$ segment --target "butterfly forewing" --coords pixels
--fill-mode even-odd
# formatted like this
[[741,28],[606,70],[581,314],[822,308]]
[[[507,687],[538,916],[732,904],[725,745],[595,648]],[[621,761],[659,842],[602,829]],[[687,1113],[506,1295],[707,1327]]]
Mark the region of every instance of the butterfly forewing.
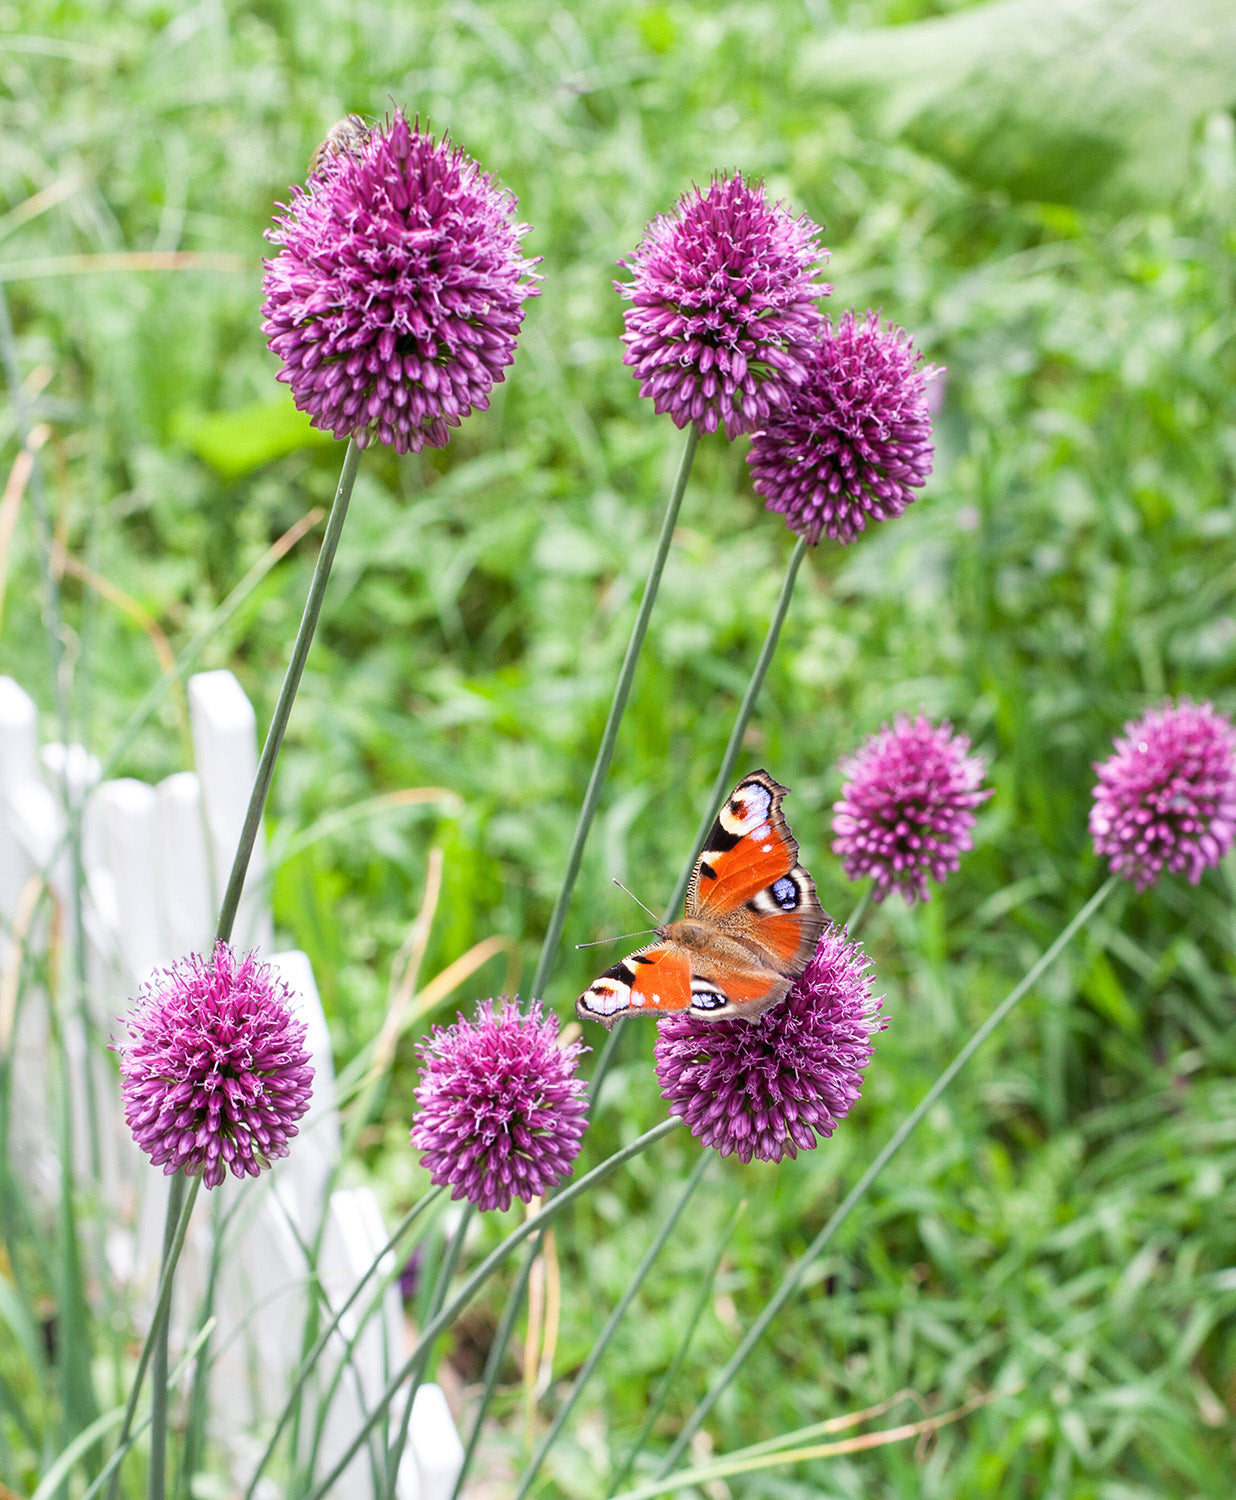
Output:
[[786,790],[760,770],[744,777],[724,804],[712,828],[693,873],[686,898],[687,916],[705,916],[734,910],[788,874],[797,863],[798,847],[779,809]]
[[610,1025],[616,1016],[631,1013],[666,1014],[688,1009],[691,1004],[691,965],[687,950],[674,943],[657,942],[629,955],[599,977],[577,1001],[577,1013]]

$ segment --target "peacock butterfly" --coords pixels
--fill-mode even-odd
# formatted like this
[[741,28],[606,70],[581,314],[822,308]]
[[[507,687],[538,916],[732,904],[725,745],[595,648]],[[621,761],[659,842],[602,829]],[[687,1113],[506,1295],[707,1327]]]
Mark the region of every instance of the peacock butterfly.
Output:
[[765,770],[744,775],[721,809],[695,865],[686,894],[684,918],[657,927],[655,940],[606,971],[576,1000],[577,1015],[610,1028],[618,1017],[629,1015],[663,1016],[684,1011],[704,1021],[738,1017],[751,1020],[782,998],[807,965],[827,921],[810,874],[798,863],[798,846],[780,810],[786,791]]

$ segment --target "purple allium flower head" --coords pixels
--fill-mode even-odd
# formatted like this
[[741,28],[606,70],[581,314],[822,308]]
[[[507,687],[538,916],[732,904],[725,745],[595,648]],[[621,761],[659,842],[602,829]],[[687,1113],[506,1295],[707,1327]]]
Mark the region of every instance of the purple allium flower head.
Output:
[[585,1124],[584,1082],[575,1074],[582,1044],[559,1047],[557,1021],[534,1000],[526,1014],[512,1001],[483,1001],[474,1020],[460,1018],[449,1028],[438,1027],[417,1045],[423,1067],[416,1094],[420,1110],[410,1137],[435,1184],[451,1186],[453,1199],[465,1199],[481,1210],[508,1208],[513,1196],[527,1202],[567,1176],[580,1147]]
[[304,1043],[306,1026],[293,1017],[291,993],[270,967],[251,954],[239,956],[225,943],[217,943],[211,956],[188,955],[152,978],[125,1019],[128,1039],[114,1044],[121,1057],[121,1085],[125,1117],[136,1143],[165,1174],[201,1175],[207,1189],[221,1185],[229,1168],[237,1176],[255,1176],[275,1158],[285,1156],[310,1099],[313,1072]]
[[520,254],[518,242],[528,227],[511,222],[516,201],[462,152],[425,134],[397,109],[385,126],[359,132],[345,149],[324,152],[306,190],[298,187],[266,236],[282,249],[265,264],[263,329],[282,366],[277,378],[290,385],[295,403],[320,428],[365,445],[376,439],[402,453],[446,445],[449,430],[475,407],[486,408],[489,391],[512,361],[534,264]]
[[759,1158],[775,1162],[816,1146],[818,1137],[828,1138],[859,1096],[864,1070],[872,1056],[871,1034],[888,1024],[877,1013],[882,1001],[872,997],[869,963],[859,943],[848,941],[843,929],[831,927],[822,935],[815,954],[786,997],[751,1021],[738,1018],[706,1023],[688,1015],[674,1016],[660,1023],[655,1047],[656,1071],[671,1113],[682,1118],[696,1137],[725,1156],[735,1152],[744,1163]]
[[907,333],[891,325],[881,328],[877,313],[869,311],[861,323],[848,310],[835,327],[827,320],[806,380],[754,436],[747,458],[756,491],[766,498],[766,509],[785,514],[787,527],[815,545],[823,534],[844,544],[854,540],[870,522],[899,517],[930,473],[933,452],[927,382],[941,371],[935,366],[922,367]]
[[767,203],[762,185],[750,185],[739,174],[717,177],[706,191],[695,189],[681,198],[671,213],[653,218],[631,260],[618,262],[633,273],[633,281],[614,285],[633,305],[625,314],[625,359],[658,413],[668,413],[679,429],[695,422],[702,432],[713,432],[721,422],[730,439],[759,427],[807,376],[812,348],[824,323],[815,301],[832,290],[812,274],[829,253],[816,243],[821,229],[805,216],[794,219],[782,205]]
[[1098,775],[1088,824],[1097,854],[1108,858],[1111,870],[1144,890],[1159,879],[1164,867],[1196,884],[1205,868],[1217,865],[1236,835],[1236,737],[1230,720],[1207,703],[1196,704],[1184,697],[1176,707],[1169,702],[1126,724],[1124,737],[1114,740],[1114,754],[1094,767]]
[[872,896],[878,902],[899,889],[908,903],[929,899],[927,875],[940,882],[959,867],[960,855],[972,847],[970,831],[975,821],[974,809],[992,794],[980,786],[985,768],[980,756],[968,754],[971,742],[945,722],[935,727],[921,714],[912,722],[902,715],[867,740],[840,768],[846,778],[842,798],[834,804],[833,851],[842,859],[848,879],[876,878]]

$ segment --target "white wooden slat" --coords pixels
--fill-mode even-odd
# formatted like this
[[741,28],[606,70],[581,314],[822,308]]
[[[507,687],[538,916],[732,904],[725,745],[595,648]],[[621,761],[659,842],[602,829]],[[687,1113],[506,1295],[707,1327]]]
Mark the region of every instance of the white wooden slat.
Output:
[[300,1122],[297,1136],[291,1141],[289,1156],[274,1163],[276,1174],[289,1185],[295,1205],[297,1226],[306,1241],[317,1237],[330,1180],[341,1155],[341,1133],[329,1032],[308,956],[296,949],[271,956],[270,962],[277,975],[287,984],[293,997],[294,1013],[306,1026],[306,1044],[314,1071],[312,1100],[306,1116]]
[[154,787],[133,778],[108,781],[98,788],[92,800],[92,823],[97,836],[101,861],[111,874],[116,903],[117,944],[125,989],[131,994],[147,982],[153,971],[173,958],[161,919],[163,878],[159,822],[159,797]]
[[229,1176],[227,1182],[210,1193],[207,1207],[217,1226],[227,1219],[216,1291],[215,1310],[218,1322],[212,1345],[217,1359],[212,1374],[211,1423],[221,1439],[236,1428],[259,1428],[279,1415],[300,1357],[308,1303],[308,1262],[295,1228],[295,1213],[282,1186],[268,1178],[240,1181]]
[[29,869],[13,821],[11,804],[22,788],[38,779],[38,718],[36,704],[10,676],[0,676],[0,960],[4,952],[3,933],[12,921]]
[[[258,756],[255,712],[234,674],[223,670],[198,674],[188,680],[188,693],[197,772],[200,780],[212,865],[214,899],[212,905],[216,911],[224,890],[242,827],[257,767]],[[265,885],[267,867],[264,838],[258,834],[233,932],[233,944],[242,949],[258,947],[268,952],[273,942]]]
[[450,1500],[463,1463],[464,1449],[441,1387],[432,1382],[420,1386],[415,1395],[410,1428],[410,1447],[415,1463],[419,1484],[419,1500]]
[[205,953],[210,949],[215,913],[211,897],[210,869],[200,781],[195,772],[185,771],[168,776],[157,786],[159,838],[163,887],[161,897],[163,926],[170,954],[177,959],[191,953]]

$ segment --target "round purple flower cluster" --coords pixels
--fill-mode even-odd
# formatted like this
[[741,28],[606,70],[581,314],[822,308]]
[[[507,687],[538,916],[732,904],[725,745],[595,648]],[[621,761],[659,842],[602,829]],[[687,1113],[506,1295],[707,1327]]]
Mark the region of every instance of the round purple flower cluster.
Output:
[[1204,869],[1218,864],[1236,836],[1236,737],[1230,720],[1207,703],[1195,704],[1185,697],[1176,707],[1169,702],[1126,724],[1124,736],[1114,741],[1114,754],[1094,767],[1098,776],[1089,822],[1096,852],[1109,860],[1110,869],[1143,891],[1158,880],[1165,868],[1197,884]]
[[697,1138],[723,1155],[736,1154],[745,1164],[754,1158],[774,1162],[815,1147],[818,1138],[828,1138],[859,1097],[863,1074],[872,1054],[871,1034],[888,1024],[878,1013],[882,1000],[872,997],[869,963],[858,942],[849,942],[843,929],[831,928],[824,933],[814,955],[786,997],[751,1021],[736,1018],[707,1023],[685,1014],[660,1022],[655,1048],[656,1072],[672,1114],[680,1116]]
[[465,1199],[479,1209],[508,1209],[513,1196],[527,1203],[566,1177],[579,1150],[585,1125],[584,1082],[575,1074],[582,1043],[559,1047],[557,1022],[534,1000],[526,1014],[512,1001],[485,1001],[472,1022],[461,1017],[449,1028],[438,1027],[417,1045],[423,1066],[416,1094],[420,1110],[410,1135],[435,1184],[451,1186],[453,1199]]
[[355,129],[339,149],[322,150],[307,190],[298,187],[267,237],[282,249],[265,264],[263,329],[282,366],[277,378],[290,385],[295,403],[319,427],[364,446],[376,440],[403,453],[446,444],[449,430],[474,409],[487,407],[489,391],[512,361],[534,264],[520,254],[518,243],[527,226],[512,223],[515,201],[464,153],[424,133],[397,110],[383,128]]
[[625,315],[625,359],[658,413],[668,413],[680,429],[692,423],[708,434],[722,424],[730,439],[759,427],[807,376],[812,350],[824,322],[815,300],[832,290],[812,274],[829,253],[816,243],[821,229],[805,216],[795,219],[779,204],[767,203],[762,185],[750,185],[737,174],[717,177],[706,191],[696,189],[682,197],[670,214],[652,219],[631,260],[619,262],[633,273],[632,282],[615,284],[632,305]]
[[908,903],[929,899],[927,876],[939,882],[959,867],[960,855],[972,846],[970,831],[975,821],[974,809],[992,794],[980,786],[985,769],[981,757],[968,754],[971,742],[946,722],[934,727],[921,713],[913,723],[903,715],[874,735],[840,767],[846,779],[841,799],[834,804],[833,851],[842,859],[847,879],[874,876],[873,898],[878,902],[899,889]]
[[755,435],[747,457],[756,491],[766,498],[766,509],[785,514],[787,527],[814,545],[824,534],[844,544],[852,541],[872,522],[900,516],[930,474],[933,450],[926,386],[938,367],[923,367],[908,335],[891,324],[881,329],[877,313],[869,311],[861,322],[848,310],[835,327],[828,319],[813,355],[808,377]]
[[125,1118],[139,1148],[167,1174],[201,1175],[207,1189],[221,1185],[229,1168],[236,1176],[255,1176],[275,1158],[285,1156],[310,1099],[313,1072],[304,1043],[306,1026],[293,1017],[291,993],[284,983],[251,953],[239,958],[227,944],[217,943],[210,958],[191,954],[152,978],[126,1019],[127,1041],[118,1042]]

